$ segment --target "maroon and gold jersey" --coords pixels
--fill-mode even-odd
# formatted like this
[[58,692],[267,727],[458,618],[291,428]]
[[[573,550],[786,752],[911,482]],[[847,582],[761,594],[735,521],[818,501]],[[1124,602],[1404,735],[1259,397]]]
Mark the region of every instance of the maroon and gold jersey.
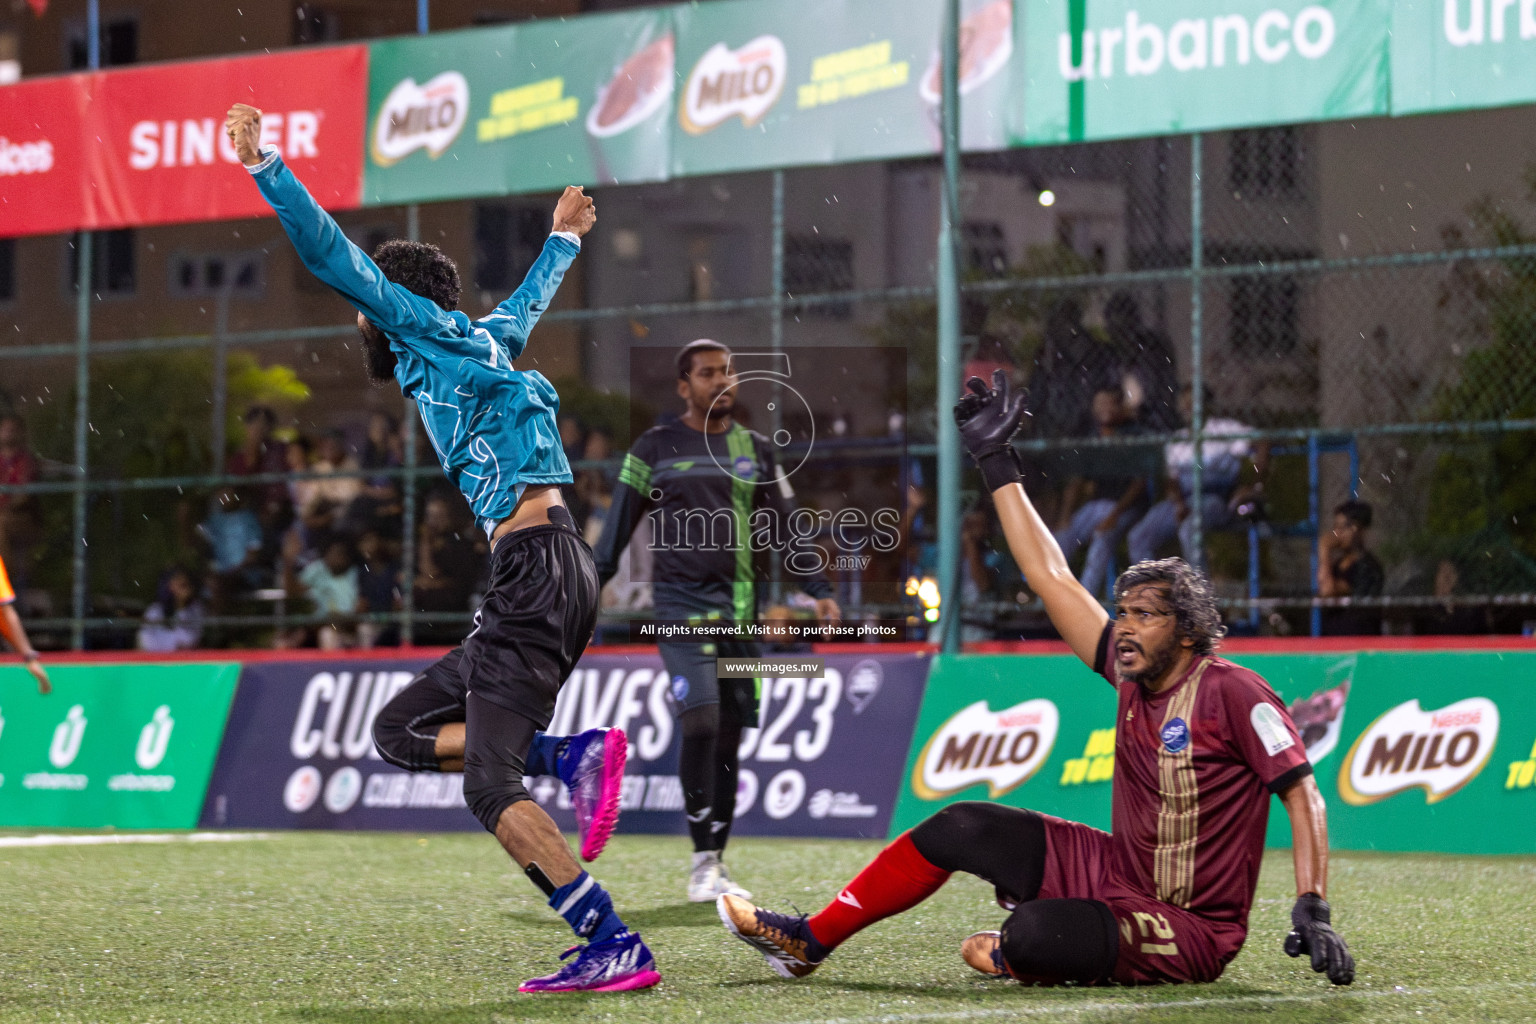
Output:
[[1272,793],[1278,793],[1312,771],[1304,747],[1284,705],[1260,675],[1215,656],[1197,657],[1184,676],[1168,689],[1154,695],[1138,684],[1120,680],[1110,654],[1112,623],[1102,635],[1094,668],[1118,689],[1112,821],[1113,871],[1124,883],[1141,892],[1214,921],[1231,922],[1245,928],[1258,878]]

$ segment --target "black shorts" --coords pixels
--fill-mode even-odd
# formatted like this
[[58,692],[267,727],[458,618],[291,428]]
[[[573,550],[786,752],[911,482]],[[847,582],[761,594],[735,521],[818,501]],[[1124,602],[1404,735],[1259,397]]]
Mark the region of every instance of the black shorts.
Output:
[[658,647],[669,677],[668,699],[675,715],[706,705],[720,704],[722,717],[734,714],[735,720],[748,727],[757,725],[759,705],[759,680],[751,678],[718,678],[716,671],[717,657],[754,658],[762,656],[759,643],[746,641],[725,641],[720,643],[696,644],[659,643]]
[[592,555],[564,507],[550,509],[551,524],[526,528],[500,537],[492,551],[489,589],[475,615],[475,627],[463,642],[459,669],[466,688],[481,698],[530,718],[543,730],[550,724],[559,690],[592,637],[599,605],[599,588]]

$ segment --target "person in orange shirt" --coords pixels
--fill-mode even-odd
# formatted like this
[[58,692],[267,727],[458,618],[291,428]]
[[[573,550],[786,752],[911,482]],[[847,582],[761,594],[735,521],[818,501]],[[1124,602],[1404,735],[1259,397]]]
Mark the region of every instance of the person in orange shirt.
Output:
[[40,694],[51,693],[51,682],[41,663],[39,654],[32,646],[14,607],[15,595],[5,568],[4,562],[0,560],[0,633],[22,657],[26,668],[37,680]]

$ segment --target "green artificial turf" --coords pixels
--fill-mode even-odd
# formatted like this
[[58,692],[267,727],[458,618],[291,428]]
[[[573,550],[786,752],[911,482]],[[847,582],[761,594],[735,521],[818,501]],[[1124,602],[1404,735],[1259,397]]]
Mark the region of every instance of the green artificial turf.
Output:
[[[656,954],[664,982],[651,991],[608,995],[524,996],[515,991],[521,979],[552,970],[571,935],[484,834],[440,835],[283,833],[260,841],[0,849],[6,883],[0,927],[0,1022],[300,1022],[304,1024],[468,1024],[498,1021],[696,1021],[879,1022],[1075,1020],[1184,1022],[1525,1021],[1536,1018],[1536,859],[1336,854],[1331,877],[1336,925],[1351,943],[1360,966],[1354,987],[1335,991],[1303,964],[1279,953],[1292,898],[1288,854],[1272,852],[1266,861],[1247,946],[1217,984],[1152,989],[1028,990],[976,976],[956,955],[963,937],[1002,920],[987,885],[959,875],[926,904],[857,935],[810,979],[789,983],[772,974],[759,955],[724,932],[712,906],[686,903],[687,846],[682,838],[619,836],[594,868],[630,924],[640,930]],[[739,839],[727,858],[737,880],[770,906],[815,911],[880,847],[868,842]]]

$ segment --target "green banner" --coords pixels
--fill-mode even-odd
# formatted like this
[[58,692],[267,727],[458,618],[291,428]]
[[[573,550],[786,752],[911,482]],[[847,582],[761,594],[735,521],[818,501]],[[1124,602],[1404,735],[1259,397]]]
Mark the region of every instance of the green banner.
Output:
[[1235,6],[1225,0],[1185,0],[1148,3],[1129,0],[1019,0],[1015,46],[1021,58],[1021,103],[1010,104],[1010,133],[1015,144],[1042,144],[1165,134],[1387,114],[1389,107],[1389,47],[1392,16],[1390,0],[1279,0]]
[[444,33],[382,42],[371,45],[364,203],[371,205],[552,190],[571,184],[634,183],[664,179],[668,170],[674,71],[673,13],[666,8]]
[[50,669],[54,692],[39,696],[31,677],[20,667],[0,668],[0,825],[30,827],[192,828],[196,825],[238,677],[240,666],[230,663],[56,665]]
[[[903,157],[938,152],[941,146],[939,37],[941,6],[924,0],[734,0],[677,9],[679,93],[672,169],[678,175]],[[963,145],[974,150],[1006,146],[1004,111],[1010,88],[1009,68],[1013,49],[1011,0],[971,0],[963,4],[962,107]]]
[[1510,3],[1499,0],[1396,0],[1393,6],[1392,73],[1393,88],[1392,111],[1398,115],[1536,102],[1536,5],[1530,2]]
[[[1536,703],[1529,695],[1536,668],[1536,652],[1454,652],[1234,655],[1231,660],[1262,674],[1291,709],[1328,806],[1330,841],[1335,848],[1483,854],[1536,853]],[[1115,693],[1072,656],[995,656],[936,657],[891,829],[893,836],[957,799],[990,799],[1108,828],[1114,744]],[[1289,845],[1289,822],[1276,800],[1268,839],[1273,846]]]

